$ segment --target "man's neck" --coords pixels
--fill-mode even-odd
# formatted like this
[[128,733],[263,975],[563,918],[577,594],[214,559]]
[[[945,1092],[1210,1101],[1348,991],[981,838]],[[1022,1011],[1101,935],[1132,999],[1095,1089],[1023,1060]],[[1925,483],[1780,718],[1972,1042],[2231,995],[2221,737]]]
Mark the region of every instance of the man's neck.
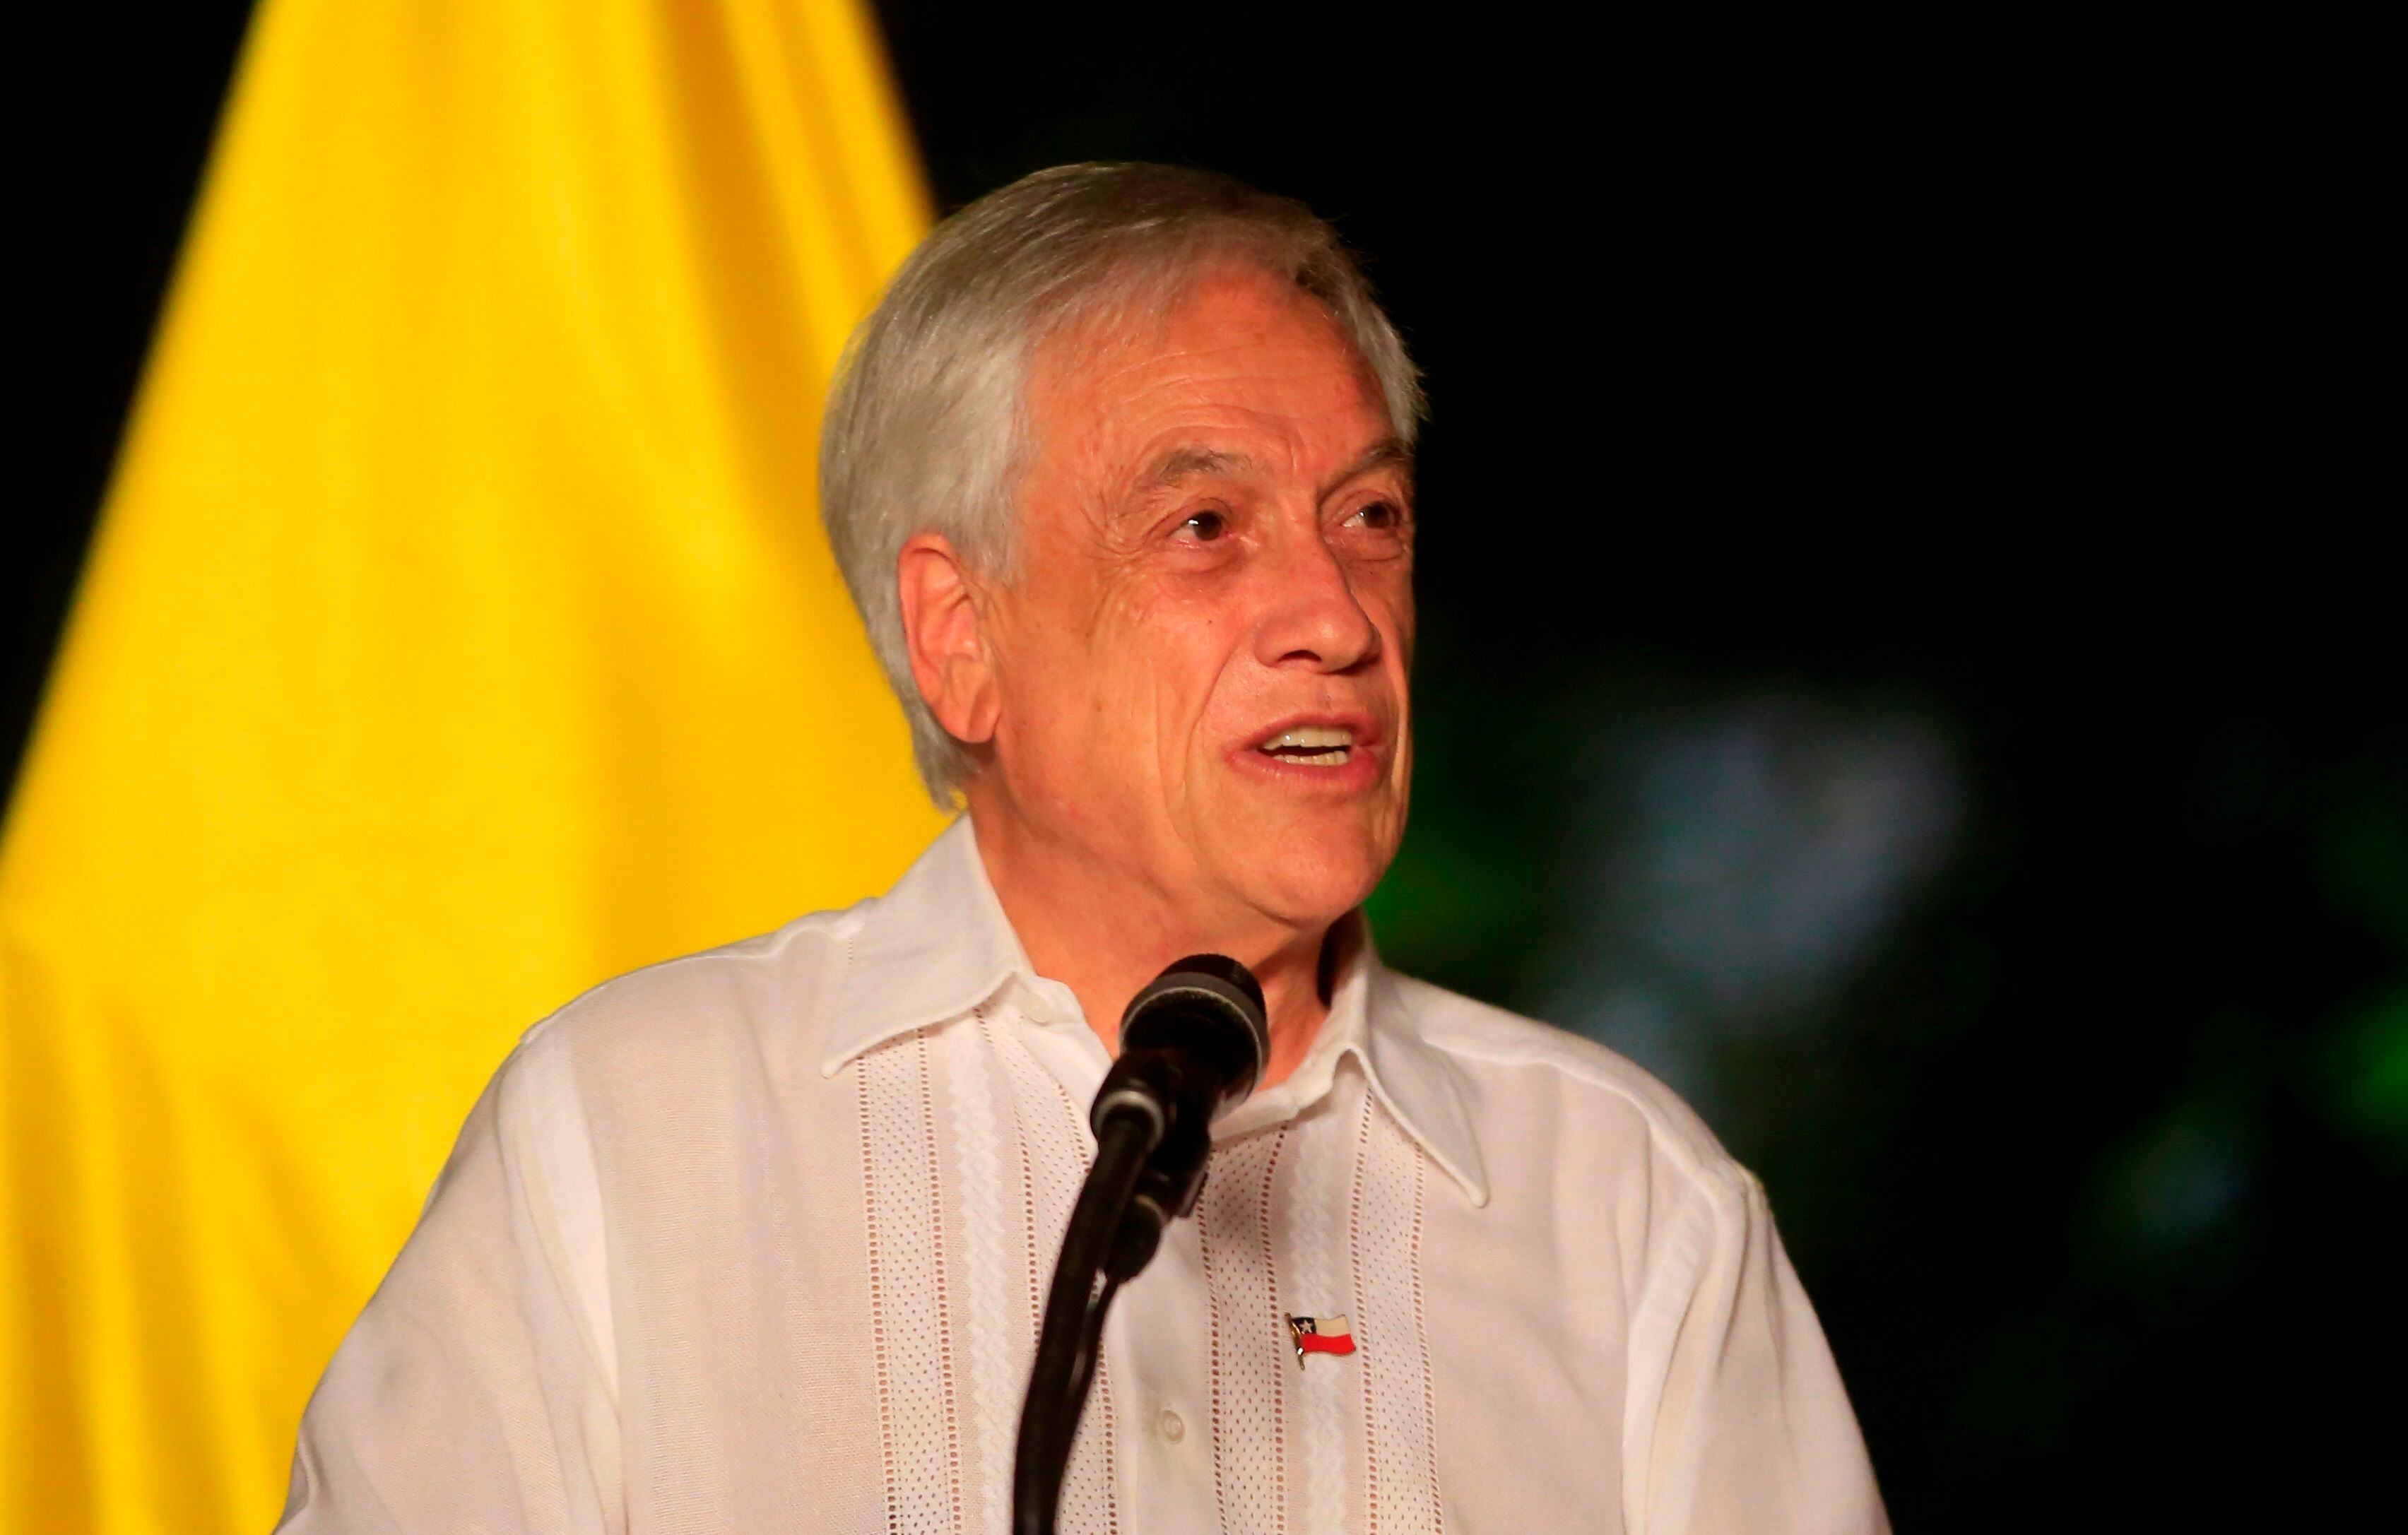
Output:
[[1024,833],[1009,816],[972,823],[982,867],[1036,972],[1068,987],[1107,1052],[1117,1054],[1120,1015],[1131,998],[1172,961],[1191,953],[1217,951],[1248,965],[1264,989],[1272,1045],[1263,1087],[1280,1083],[1303,1061],[1329,1008],[1322,960],[1330,928],[1301,931],[1257,917],[1197,921],[1191,912],[1174,911],[1165,893],[1122,876],[1068,849],[1054,849]]

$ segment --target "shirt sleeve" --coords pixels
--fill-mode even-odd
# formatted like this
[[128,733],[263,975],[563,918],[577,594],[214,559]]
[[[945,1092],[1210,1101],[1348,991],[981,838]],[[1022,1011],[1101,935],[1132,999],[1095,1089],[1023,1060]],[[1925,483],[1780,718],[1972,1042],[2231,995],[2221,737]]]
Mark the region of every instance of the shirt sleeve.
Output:
[[1660,1375],[1646,1383],[1654,1398],[1642,1468],[1633,1468],[1631,1528],[1644,1535],[1881,1535],[1890,1529],[1866,1449],[1822,1329],[1778,1238],[1762,1187],[1734,1166],[1726,1180],[1683,1212],[1669,1241],[1649,1309],[1671,1329]]
[[483,1535],[487,1532],[604,1535],[624,1530],[616,1417],[606,1354],[574,1273],[576,1237],[561,1229],[553,1187],[561,1158],[542,1135],[559,1117],[540,1100],[574,1090],[559,1053],[523,1048],[507,1063],[471,1114],[416,1229],[330,1363],[304,1414],[281,1531],[298,1535]]

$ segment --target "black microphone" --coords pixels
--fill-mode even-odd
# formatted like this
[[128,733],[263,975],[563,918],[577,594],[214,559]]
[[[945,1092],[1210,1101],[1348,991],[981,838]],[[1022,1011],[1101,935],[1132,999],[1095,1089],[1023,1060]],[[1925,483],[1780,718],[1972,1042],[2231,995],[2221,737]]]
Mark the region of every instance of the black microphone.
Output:
[[1177,960],[1133,998],[1122,1016],[1119,1056],[1099,1088],[1090,1113],[1098,1150],[1067,1229],[1049,1295],[1018,1435],[1014,1471],[1014,1535],[1053,1535],[1064,1470],[1092,1380],[1105,1315],[1118,1287],[1151,1261],[1168,1221],[1191,1213],[1204,1183],[1212,1118],[1251,1093],[1268,1062],[1267,1010],[1259,985],[1247,967],[1224,956],[1204,953]]
[[1127,1117],[1146,1126],[1146,1167],[1137,1183],[1108,1263],[1119,1281],[1132,1277],[1146,1265],[1168,1222],[1191,1212],[1201,1189],[1211,1148],[1211,1120],[1252,1093],[1266,1067],[1269,1051],[1266,1005],[1258,982],[1246,966],[1224,956],[1199,953],[1176,961],[1131,1000],[1121,1021],[1119,1056],[1098,1090],[1089,1116],[1100,1146],[1112,1121]]

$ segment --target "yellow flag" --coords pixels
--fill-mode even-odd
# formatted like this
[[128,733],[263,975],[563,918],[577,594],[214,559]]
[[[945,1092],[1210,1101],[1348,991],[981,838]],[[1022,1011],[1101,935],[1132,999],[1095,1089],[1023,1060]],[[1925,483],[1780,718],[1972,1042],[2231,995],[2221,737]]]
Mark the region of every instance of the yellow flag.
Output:
[[857,0],[264,0],[0,855],[0,1529],[264,1531],[281,1506],[294,1428],[309,1386],[404,1237],[473,1097],[524,1026],[606,975],[882,888],[939,826],[819,533],[810,485],[821,396],[844,335],[926,223],[924,198],[872,30]]

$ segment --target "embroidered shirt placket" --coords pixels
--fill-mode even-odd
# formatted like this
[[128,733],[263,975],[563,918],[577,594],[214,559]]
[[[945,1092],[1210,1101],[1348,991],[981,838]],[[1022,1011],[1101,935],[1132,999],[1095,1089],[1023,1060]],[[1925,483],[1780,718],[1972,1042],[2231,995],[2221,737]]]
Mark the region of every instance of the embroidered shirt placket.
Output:
[[858,1061],[871,1297],[890,1535],[931,1535],[961,1528],[962,1491],[945,1277],[944,1226],[938,1173],[927,1030],[919,1030],[869,1050]]
[[1358,1125],[1354,1191],[1349,1219],[1358,1315],[1355,1319],[1368,1500],[1364,1528],[1371,1535],[1434,1535],[1443,1527],[1436,1480],[1432,1388],[1420,1272],[1426,1158],[1372,1094],[1365,1093]]
[[[1284,1223],[1291,1274],[1283,1276],[1283,1312],[1329,1315],[1353,1310],[1350,1297],[1338,1286],[1349,1276],[1337,1245],[1345,1233],[1339,1218],[1353,1146],[1352,1127],[1326,1105],[1297,1123]],[[1346,1528],[1344,1488],[1347,1463],[1346,1397],[1354,1369],[1351,1357],[1299,1357],[1288,1372],[1299,1409],[1295,1439],[1297,1523],[1306,1532]]]
[[1268,1221],[1275,1175],[1290,1133],[1285,1126],[1216,1148],[1198,1212],[1212,1330],[1211,1414],[1216,1487],[1224,1535],[1266,1535],[1287,1528],[1287,1452],[1283,1369],[1294,1368],[1278,1298],[1278,1276]]
[[1008,1535],[1012,1459],[1025,1325],[1011,1292],[1016,1276],[1006,1254],[1020,1233],[1011,1229],[1024,1208],[1016,1187],[1006,1199],[1007,1156],[1019,1153],[1017,1136],[1008,1143],[1001,1130],[993,1075],[992,1026],[984,1009],[947,1030],[942,1037],[957,1190],[953,1207],[962,1243],[965,1423],[973,1519],[968,1528],[989,1535]]
[[[1024,1153],[1024,1188],[1032,1213],[1025,1329],[1015,1378],[1025,1378],[1041,1323],[1043,1296],[1090,1155],[1083,1117],[1064,1088],[1016,1035],[1030,1024],[1008,1008],[996,1017],[993,1039],[1010,1086],[1009,1107]],[[1099,1359],[1095,1384],[1067,1467],[1060,1506],[1060,1528],[1067,1532],[1112,1532],[1120,1528],[1114,1463],[1116,1440],[1112,1377],[1109,1359]]]

